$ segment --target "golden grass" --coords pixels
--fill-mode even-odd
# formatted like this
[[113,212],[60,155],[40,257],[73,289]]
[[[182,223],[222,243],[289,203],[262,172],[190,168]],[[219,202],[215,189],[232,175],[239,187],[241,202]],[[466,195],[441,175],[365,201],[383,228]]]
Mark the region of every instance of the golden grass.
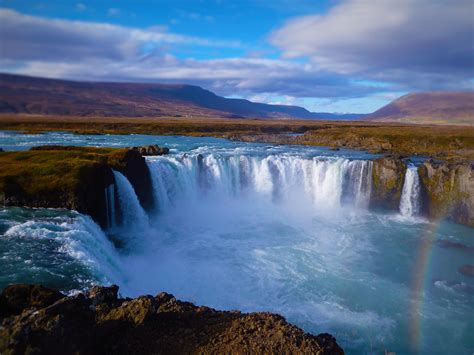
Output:
[[[249,141],[259,141],[280,144],[296,144],[341,147],[406,155],[418,154],[448,160],[474,160],[474,126],[458,126],[414,125],[395,123],[378,123],[363,121],[325,121],[291,120],[220,119],[208,118],[150,118],[72,117],[24,115],[0,115],[0,130],[15,130],[36,133],[48,131],[63,131],[81,134],[143,134],[166,135],[212,136]],[[300,137],[289,137],[286,133],[305,133]]]

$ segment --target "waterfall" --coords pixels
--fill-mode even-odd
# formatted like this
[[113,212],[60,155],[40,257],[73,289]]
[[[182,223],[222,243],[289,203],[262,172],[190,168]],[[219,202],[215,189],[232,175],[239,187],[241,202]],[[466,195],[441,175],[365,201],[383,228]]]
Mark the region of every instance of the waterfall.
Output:
[[274,203],[284,203],[290,200],[298,204],[322,210],[338,208],[343,204],[364,208],[368,206],[371,190],[372,162],[364,160],[352,160],[341,158],[309,157],[281,155],[269,155],[265,156],[210,154],[204,156],[199,154],[190,155],[148,158],[147,161],[152,178],[154,199],[160,210],[167,209],[178,200],[191,201],[206,197],[225,198],[235,197],[252,199]]
[[116,222],[115,201],[115,186],[116,185],[112,184],[105,189],[105,200],[107,215],[107,226],[110,230],[116,227]]
[[411,164],[407,166],[400,204],[399,208],[400,212],[403,216],[414,216],[418,214],[420,209],[420,203],[419,199],[420,191],[420,185],[418,172],[416,166]]
[[125,176],[119,172],[113,171],[117,188],[118,194],[118,198],[122,215],[122,225],[128,227],[126,228],[135,227],[142,228],[146,225],[148,225],[148,218],[145,212],[141,206],[138,199],[133,187]]
[[372,188],[372,172],[373,162],[371,161],[356,160],[350,162],[346,170],[345,181],[344,201],[347,203],[352,203],[361,208],[367,208],[370,201],[370,197]]

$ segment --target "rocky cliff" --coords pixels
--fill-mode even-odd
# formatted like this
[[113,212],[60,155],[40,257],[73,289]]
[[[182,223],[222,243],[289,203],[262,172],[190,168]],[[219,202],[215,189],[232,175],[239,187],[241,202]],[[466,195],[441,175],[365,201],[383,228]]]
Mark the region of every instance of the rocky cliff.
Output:
[[151,178],[145,160],[137,149],[121,149],[78,147],[50,146],[41,146],[22,152],[4,152],[0,153],[0,204],[7,206],[17,206],[63,208],[72,209],[90,216],[104,228],[107,218],[106,213],[105,188],[114,183],[112,169],[122,172],[133,185],[141,204],[147,209],[153,207],[153,199],[151,192]]
[[406,166],[400,158],[396,157],[384,157],[374,161],[372,171],[372,190],[370,203],[371,207],[397,210],[399,206],[405,177]]
[[[431,219],[438,219],[447,218],[458,223],[474,227],[474,164],[466,162],[438,162],[431,159],[426,161],[418,167],[421,189],[421,214]],[[371,207],[393,210],[398,210],[402,193],[406,169],[406,165],[400,157],[384,157],[373,161],[372,180]]]
[[426,215],[431,218],[436,219],[447,217],[459,223],[467,225],[474,226],[474,163],[452,163],[438,162],[430,160],[423,163],[418,170],[423,191],[423,204]]
[[118,298],[118,287],[95,287],[83,294],[67,297],[59,292],[36,285],[13,285],[6,288],[0,296],[0,354],[101,354],[112,353],[135,354],[208,354],[229,353],[340,354],[344,353],[330,334],[311,335],[288,323],[281,316],[268,313],[248,313],[219,311],[206,307],[199,307],[187,302],[178,301],[171,294],[161,293],[156,296],[143,296],[133,299]]

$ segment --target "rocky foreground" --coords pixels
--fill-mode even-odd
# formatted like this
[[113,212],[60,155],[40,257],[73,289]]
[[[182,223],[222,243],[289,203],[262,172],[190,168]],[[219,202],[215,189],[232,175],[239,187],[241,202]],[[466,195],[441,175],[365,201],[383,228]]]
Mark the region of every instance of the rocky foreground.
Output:
[[161,293],[156,296],[142,296],[134,299],[118,297],[118,286],[95,287],[86,292],[69,297],[55,290],[37,285],[13,285],[6,287],[0,296],[0,354],[91,354],[118,353],[137,354],[151,353],[155,354],[168,353],[266,353],[344,354],[343,350],[338,346],[335,339],[330,334],[311,335],[288,323],[281,316],[269,313],[253,313],[247,314],[236,311],[219,311],[206,307],[199,307],[187,302],[181,302],[168,293]]

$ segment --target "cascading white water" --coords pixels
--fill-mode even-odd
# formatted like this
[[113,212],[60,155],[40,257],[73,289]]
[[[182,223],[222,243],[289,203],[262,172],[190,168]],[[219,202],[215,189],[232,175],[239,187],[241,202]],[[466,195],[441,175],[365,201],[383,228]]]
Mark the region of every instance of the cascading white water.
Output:
[[370,161],[357,160],[350,162],[346,172],[346,178],[345,183],[346,189],[344,192],[344,196],[350,204],[351,199],[354,205],[360,208],[367,208],[369,203],[372,187],[372,169],[373,163]]
[[370,199],[372,162],[364,160],[333,159],[275,155],[261,156],[234,155],[230,156],[221,156],[213,153],[205,156],[197,155],[172,156],[149,159],[148,164],[152,177],[155,200],[160,209],[166,209],[178,199],[195,200],[203,196],[224,197],[249,197],[274,202],[280,202],[292,200],[301,204],[311,204],[313,208],[323,210],[341,207],[341,203],[354,205],[361,209],[367,207]]
[[106,193],[105,199],[107,215],[107,226],[110,230],[116,227],[116,222],[115,201],[115,186],[116,185],[112,184],[105,189],[105,195]]
[[[12,257],[20,258],[22,253],[28,255],[30,262],[24,264],[27,269],[34,270],[34,274],[40,274],[48,267],[48,274],[54,277],[61,274],[68,267],[68,263],[75,261],[85,266],[84,274],[80,276],[77,269],[78,265],[73,266],[69,279],[82,285],[89,287],[95,282],[108,283],[123,283],[120,269],[121,265],[118,252],[97,224],[88,216],[70,211],[66,217],[61,210],[38,210],[26,211],[27,214],[38,218],[26,221],[22,219],[15,220],[5,232],[2,237],[14,240],[31,238],[32,242],[27,243],[17,250],[12,250]],[[35,247],[32,243],[40,243],[44,240],[49,240],[42,248]],[[33,257],[40,262],[32,268],[30,264]],[[45,263],[43,258],[49,258],[54,261]],[[10,212],[14,220],[15,211]]]
[[411,164],[407,166],[400,204],[399,209],[401,214],[408,217],[415,216],[419,214],[420,208],[420,185],[418,172],[416,166]]
[[117,188],[120,207],[122,214],[122,226],[129,228],[142,228],[148,225],[148,218],[139,201],[133,187],[125,176],[119,172],[113,170],[115,181]]

